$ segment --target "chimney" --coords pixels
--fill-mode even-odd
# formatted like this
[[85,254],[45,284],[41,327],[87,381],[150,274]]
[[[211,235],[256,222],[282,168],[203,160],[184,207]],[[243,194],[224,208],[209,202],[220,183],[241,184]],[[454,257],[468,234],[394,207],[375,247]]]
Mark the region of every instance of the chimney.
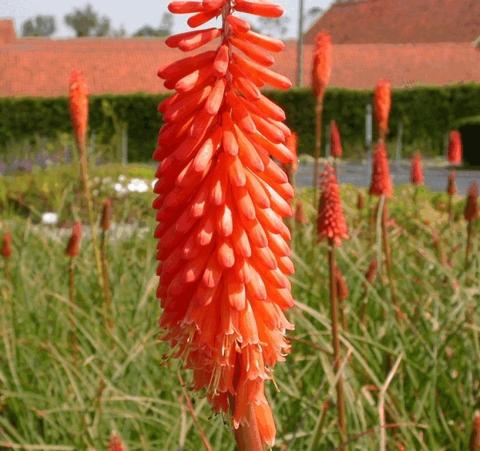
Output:
[[16,34],[13,20],[11,19],[0,19],[0,45],[5,44],[9,44],[15,41],[16,39]]

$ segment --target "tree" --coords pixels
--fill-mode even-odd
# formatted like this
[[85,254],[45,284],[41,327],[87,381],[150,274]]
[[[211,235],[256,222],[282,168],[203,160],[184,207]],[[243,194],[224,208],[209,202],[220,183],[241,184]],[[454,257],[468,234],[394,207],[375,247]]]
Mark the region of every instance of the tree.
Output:
[[138,37],[164,37],[170,35],[172,30],[173,22],[173,17],[169,14],[165,13],[162,18],[159,28],[155,28],[149,25],[146,25],[142,27],[133,34],[133,36]]
[[76,9],[71,13],[66,15],[64,19],[66,25],[73,29],[77,37],[102,36],[109,36],[112,32],[110,20],[107,16],[101,16],[96,12],[95,12],[90,4],[88,4],[83,8]]
[[22,36],[29,36],[48,37],[52,35],[56,30],[56,22],[54,16],[44,15],[38,15],[25,21],[22,25]]

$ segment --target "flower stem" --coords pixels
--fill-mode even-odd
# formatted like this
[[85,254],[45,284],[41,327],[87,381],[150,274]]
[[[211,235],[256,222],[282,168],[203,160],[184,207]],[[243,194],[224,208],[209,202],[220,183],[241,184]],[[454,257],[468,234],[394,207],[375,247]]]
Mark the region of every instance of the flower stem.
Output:
[[314,156],[313,180],[312,183],[314,192],[313,197],[313,204],[315,208],[317,207],[318,197],[318,189],[319,167],[319,161],[321,152],[322,138],[322,132],[323,110],[323,99],[318,99],[316,105],[316,136]]
[[330,239],[328,251],[329,273],[329,284],[330,292],[331,314],[332,342],[334,357],[334,369],[337,379],[336,387],[337,399],[338,424],[341,442],[347,442],[347,431],[343,380],[343,375],[338,373],[341,367],[340,325],[339,322],[339,310],[337,292],[337,287],[335,273],[336,262],[335,253],[335,246],[333,240]]
[[107,250],[106,248],[107,244],[107,232],[102,229],[101,236],[100,250],[101,258],[102,282],[102,286],[104,298],[104,313],[105,321],[106,325],[110,331],[113,331],[115,324],[113,315],[112,302],[112,296],[110,286],[108,267]]
[[77,323],[76,325],[75,307],[76,304],[75,299],[75,263],[74,258],[69,258],[68,270],[69,290],[68,289],[69,297],[69,310],[70,332],[70,340],[72,359],[75,364],[77,362],[78,354]]
[[98,243],[96,225],[95,217],[93,207],[93,202],[90,187],[88,164],[87,153],[85,144],[79,144],[80,164],[80,168],[83,191],[87,206],[87,210],[90,226],[95,259],[100,285],[103,287],[102,269],[100,251]]
[[470,262],[470,256],[472,252],[473,243],[474,227],[474,221],[468,221],[467,226],[467,240],[466,244],[465,265],[465,271],[467,270]]
[[381,207],[379,203],[379,208],[383,208],[381,213],[382,221],[381,225],[382,235],[383,248],[384,252],[386,269],[391,295],[391,299],[394,306],[397,319],[401,318],[401,314],[398,301],[395,282],[393,274],[393,266],[392,257],[388,234],[387,224],[388,216],[387,204],[387,200],[384,196],[383,207]]

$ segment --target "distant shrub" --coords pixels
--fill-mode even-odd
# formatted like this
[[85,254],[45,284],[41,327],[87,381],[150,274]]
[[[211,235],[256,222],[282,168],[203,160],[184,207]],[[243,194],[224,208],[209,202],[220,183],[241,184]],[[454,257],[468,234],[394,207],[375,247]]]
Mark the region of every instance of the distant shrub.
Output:
[[[390,125],[390,140],[395,143],[399,123],[403,122],[404,130],[403,137],[405,153],[409,154],[419,148],[424,154],[439,155],[443,154],[446,134],[462,118],[479,114],[480,84],[465,84],[445,87],[417,87],[395,90],[393,94],[393,107]],[[93,96],[90,101],[90,131],[95,133],[95,146],[107,148],[113,158],[119,161],[121,134],[124,127],[128,129],[129,161],[148,161],[151,157],[159,127],[162,121],[156,106],[166,95],[133,94]],[[12,143],[35,141],[37,137],[57,139],[59,135],[71,132],[67,98],[0,98],[0,150],[5,149]],[[371,102],[372,92],[332,88],[326,94],[324,123],[328,124],[334,118],[339,125],[347,157],[360,156],[364,151],[365,115],[366,105]],[[300,153],[311,153],[314,146],[314,99],[310,89],[302,88],[285,92],[269,91],[268,95],[286,109],[289,125],[300,135]]]

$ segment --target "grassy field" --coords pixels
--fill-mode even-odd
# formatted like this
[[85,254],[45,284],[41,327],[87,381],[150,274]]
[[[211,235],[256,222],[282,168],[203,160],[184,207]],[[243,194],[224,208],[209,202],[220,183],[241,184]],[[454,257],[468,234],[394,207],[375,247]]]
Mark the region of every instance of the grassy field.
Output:
[[[77,182],[69,168],[1,180],[0,199],[3,208],[1,229],[14,232],[14,255],[0,270],[0,449],[43,450],[105,450],[111,433],[116,430],[130,450],[202,450],[198,432],[202,429],[215,450],[232,450],[234,445],[228,419],[214,414],[200,395],[188,392],[189,376],[175,361],[165,359],[170,351],[159,339],[155,268],[154,215],[149,208],[152,194],[127,193],[114,189],[121,173],[126,176],[125,187],[132,177],[153,178],[150,167],[106,167],[92,173],[98,199],[114,194],[115,222],[108,245],[115,328],[110,331],[106,325],[101,291],[95,274],[90,240],[84,239],[76,273],[76,305],[68,303],[68,261],[64,254],[68,231],[39,225],[43,211],[57,211],[65,224],[82,215]],[[380,249],[366,209],[360,212],[355,207],[358,190],[344,185],[343,192],[351,239],[338,251],[338,263],[346,277],[350,294],[343,304],[347,328],[342,333],[346,387],[350,450],[377,450],[381,436],[380,417],[385,416],[388,450],[467,450],[474,410],[480,408],[480,262],[477,238],[473,261],[464,270],[465,226],[460,214],[464,200],[456,199],[457,221],[448,228],[445,196],[421,191],[414,209],[411,187],[400,187],[390,205],[390,233],[394,262],[394,274],[403,318],[396,319],[384,270],[371,286],[363,276]],[[311,224],[295,226],[294,250],[297,272],[293,279],[297,306],[288,315],[297,327],[291,334],[293,349],[286,363],[277,367],[275,384],[269,384],[269,395],[276,417],[278,429],[277,450],[336,450],[339,442],[335,421],[335,378],[331,355],[326,246],[315,244],[310,192],[300,192]],[[75,360],[71,348],[71,323],[77,321],[79,357]],[[439,235],[439,245],[433,244],[432,231]]]

